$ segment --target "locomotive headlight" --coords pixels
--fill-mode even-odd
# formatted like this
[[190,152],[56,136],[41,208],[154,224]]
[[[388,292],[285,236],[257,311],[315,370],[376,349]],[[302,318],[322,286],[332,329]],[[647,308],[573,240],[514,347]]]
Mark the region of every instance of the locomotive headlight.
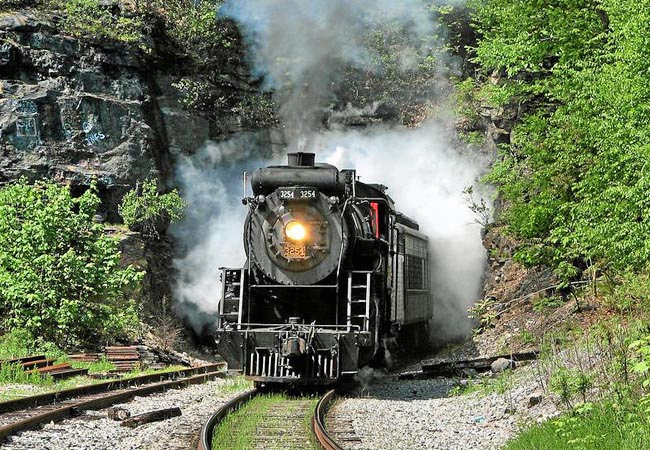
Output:
[[290,240],[295,241],[300,241],[304,240],[307,235],[307,231],[303,224],[296,220],[290,222],[286,225],[284,230],[285,234]]

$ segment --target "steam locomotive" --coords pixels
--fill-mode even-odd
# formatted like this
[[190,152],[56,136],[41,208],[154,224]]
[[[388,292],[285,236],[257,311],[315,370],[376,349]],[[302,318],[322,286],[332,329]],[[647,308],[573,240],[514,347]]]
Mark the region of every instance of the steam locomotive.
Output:
[[288,165],[260,168],[251,175],[252,196],[243,199],[249,210],[244,227],[244,244],[247,260],[243,268],[221,268],[222,288],[215,339],[218,351],[228,363],[231,370],[240,370],[250,379],[261,384],[280,383],[326,384],[356,373],[360,367],[382,358],[387,341],[395,339],[400,333],[423,329],[434,312],[430,293],[428,237],[419,231],[417,223],[396,210],[385,185],[359,182],[355,170],[340,170],[330,164],[315,164],[315,154],[299,152],[288,154]]

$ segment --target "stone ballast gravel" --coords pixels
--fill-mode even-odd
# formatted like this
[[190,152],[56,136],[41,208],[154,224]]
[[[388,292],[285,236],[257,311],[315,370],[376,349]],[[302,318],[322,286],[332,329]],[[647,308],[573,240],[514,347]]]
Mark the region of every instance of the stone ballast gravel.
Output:
[[[456,384],[453,380],[442,378],[427,380],[398,380],[391,378],[376,380],[361,391],[357,397],[342,400],[333,407],[336,415],[352,421],[352,425],[362,442],[349,447],[355,450],[378,449],[464,449],[499,449],[526,423],[542,421],[558,414],[558,409],[548,396],[542,395],[531,366],[516,370],[517,378],[510,389],[502,394],[494,393],[487,394],[479,392],[460,396],[450,396],[449,392]],[[531,407],[529,399],[534,396],[541,396],[541,401]]]
[[134,429],[120,426],[120,422],[111,420],[107,416],[108,409],[86,412],[78,417],[61,422],[47,424],[41,429],[19,433],[0,446],[4,450],[25,450],[38,448],[44,450],[127,450],[138,449],[159,450],[196,448],[201,426],[217,408],[239,393],[231,390],[224,394],[221,389],[228,383],[222,378],[202,384],[195,385],[182,389],[174,389],[158,394],[142,397],[136,397],[130,402],[118,405],[130,411],[134,415],[164,408],[179,407],[183,411],[181,416],[158,422],[143,425]]

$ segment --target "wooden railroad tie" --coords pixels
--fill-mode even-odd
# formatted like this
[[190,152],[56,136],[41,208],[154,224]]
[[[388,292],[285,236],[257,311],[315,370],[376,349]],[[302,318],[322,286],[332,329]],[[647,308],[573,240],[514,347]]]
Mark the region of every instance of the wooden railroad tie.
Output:
[[180,407],[172,407],[149,412],[130,417],[121,422],[121,426],[132,428],[148,423],[165,420],[182,415]]

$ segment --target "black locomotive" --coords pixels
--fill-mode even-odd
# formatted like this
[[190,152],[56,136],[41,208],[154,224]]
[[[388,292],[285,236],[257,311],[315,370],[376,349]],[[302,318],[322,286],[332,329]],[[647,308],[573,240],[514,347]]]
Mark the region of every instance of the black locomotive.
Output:
[[216,335],[217,350],[227,360],[230,369],[243,371],[244,375],[257,382],[328,383],[357,372],[358,368],[382,357],[386,341],[409,329],[422,329],[432,315],[429,273],[428,238],[418,230],[417,223],[396,211],[393,200],[387,195],[385,185],[358,182],[355,170],[340,170],[328,164],[314,164],[314,153],[289,153],[288,166],[272,166],[256,170],[251,177],[253,197],[243,199],[250,209],[244,227],[244,245],[248,260],[243,268],[221,268],[222,289]]

